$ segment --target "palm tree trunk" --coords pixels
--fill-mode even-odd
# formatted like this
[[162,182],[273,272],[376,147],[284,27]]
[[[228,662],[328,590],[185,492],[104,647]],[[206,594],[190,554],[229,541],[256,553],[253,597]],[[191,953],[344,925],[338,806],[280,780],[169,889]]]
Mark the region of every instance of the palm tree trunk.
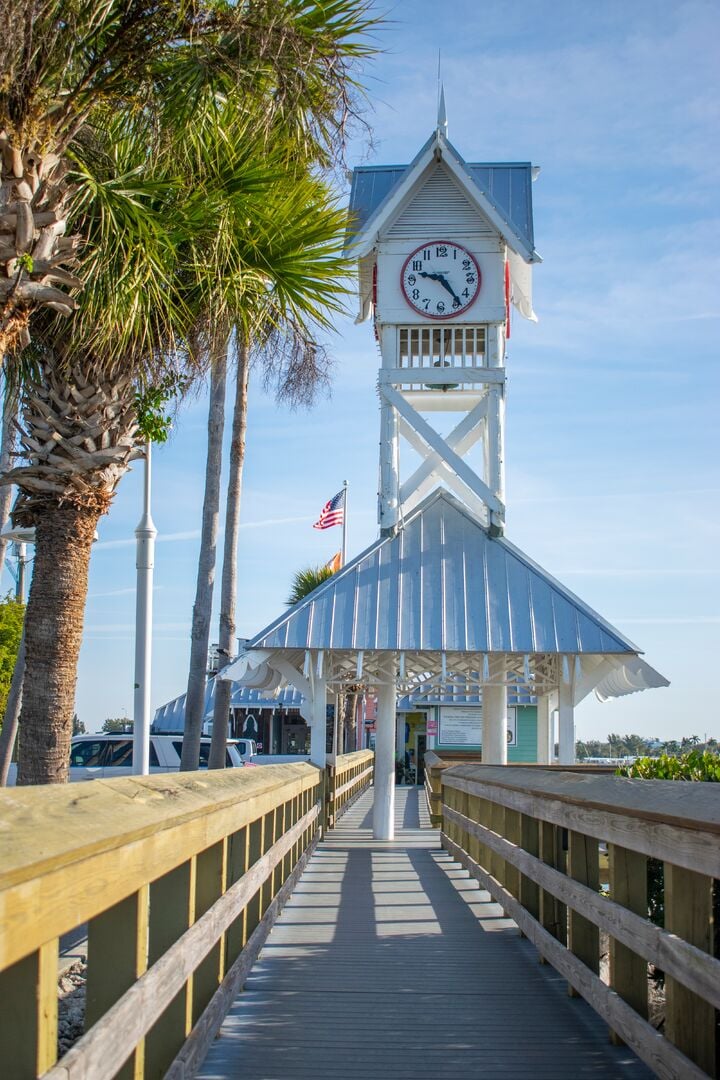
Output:
[[22,700],[22,696],[25,666],[25,635],[24,630],[22,635],[7,699],[2,728],[0,732],[0,787],[6,785],[16,739]]
[[91,549],[100,512],[98,508],[61,503],[38,515],[36,522],[35,563],[25,622],[26,652],[26,670],[20,724],[18,784],[61,783],[67,779],[77,676],[77,664],[80,652]]
[[195,597],[192,620],[190,666],[185,707],[184,736],[180,770],[193,770],[198,768],[206,685],[207,662],[216,564],[219,515],[227,360],[227,343],[214,359],[211,369],[210,394],[208,417],[208,440],[201,538]]
[[[243,470],[246,437],[249,361],[249,344],[244,336],[239,339],[236,391],[230,452],[221,590],[219,645],[220,655],[224,663],[228,663],[234,654],[236,626],[235,621],[237,574],[236,568]],[[231,683],[217,679],[214,704],[212,741],[209,762],[209,768],[221,768],[225,766],[231,687]]]
[[[2,421],[2,434],[0,444],[0,474],[8,473],[13,464],[12,460],[16,445],[16,429],[15,424],[18,408],[18,398],[17,391],[6,379]],[[0,529],[4,528],[9,522],[10,510],[12,502],[12,486],[5,485],[0,488]],[[8,542],[0,536],[0,577],[4,568]]]

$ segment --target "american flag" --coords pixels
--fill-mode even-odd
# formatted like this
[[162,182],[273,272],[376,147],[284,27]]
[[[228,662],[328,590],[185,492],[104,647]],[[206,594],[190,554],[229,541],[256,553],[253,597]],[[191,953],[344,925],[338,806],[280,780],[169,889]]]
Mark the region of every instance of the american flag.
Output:
[[345,490],[344,488],[339,492],[326,503],[322,510],[318,520],[313,526],[313,528],[320,529],[325,529],[334,526],[343,524],[345,505]]

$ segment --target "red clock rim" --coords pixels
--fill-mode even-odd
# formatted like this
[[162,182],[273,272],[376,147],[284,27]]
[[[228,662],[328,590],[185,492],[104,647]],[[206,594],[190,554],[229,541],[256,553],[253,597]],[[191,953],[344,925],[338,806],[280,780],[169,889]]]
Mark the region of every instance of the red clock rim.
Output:
[[[421,314],[425,317],[439,321],[455,318],[469,310],[477,298],[482,286],[482,273],[478,263],[474,256],[468,249],[454,241],[446,239],[431,240],[422,243],[408,255],[402,267],[400,275],[401,283],[401,292],[408,306],[415,312]],[[433,244],[437,245],[446,244],[465,251],[474,264],[478,278],[478,287],[473,297],[465,307],[452,311],[447,314],[432,314],[428,312],[420,313],[408,298],[403,287],[403,280],[406,268],[409,263],[417,252]]]

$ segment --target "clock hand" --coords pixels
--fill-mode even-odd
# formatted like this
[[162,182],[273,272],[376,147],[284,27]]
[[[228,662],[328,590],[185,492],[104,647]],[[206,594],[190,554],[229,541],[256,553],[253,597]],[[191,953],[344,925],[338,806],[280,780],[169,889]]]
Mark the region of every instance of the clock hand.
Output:
[[432,273],[421,271],[420,276],[439,282],[444,289],[448,291],[455,301],[461,306],[461,302],[454,292],[452,287],[444,276],[444,275],[437,273]]

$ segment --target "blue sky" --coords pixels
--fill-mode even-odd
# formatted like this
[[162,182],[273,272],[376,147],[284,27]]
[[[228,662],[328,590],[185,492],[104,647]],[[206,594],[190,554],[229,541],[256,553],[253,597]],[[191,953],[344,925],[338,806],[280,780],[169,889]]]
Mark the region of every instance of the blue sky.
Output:
[[[684,734],[720,734],[717,703],[705,689],[720,643],[718,410],[719,270],[718,158],[720,10],[715,2],[662,0],[593,4],[568,0],[457,0],[451,5],[403,0],[389,10],[389,25],[376,34],[383,53],[366,72],[374,145],[358,137],[349,154],[349,164],[409,162],[435,125],[437,50],[440,46],[451,140],[467,160],[530,160],[543,168],[533,189],[536,244],[545,262],[535,270],[536,326],[515,318],[508,359],[507,452],[508,537],[640,645],[650,663],[670,678],[673,686],[600,706],[592,697],[577,709],[578,733],[582,738],[629,730],[667,738]],[[324,502],[348,479],[350,487],[349,549],[355,554],[376,537],[378,406],[375,385],[378,358],[370,328],[339,319],[331,349],[337,361],[332,396],[309,413],[289,413],[252,385],[239,564],[238,633],[249,636],[280,613],[295,569],[327,560],[338,548],[340,529],[318,532],[310,528]],[[154,514],[159,533],[156,563],[154,705],[185,690],[203,482],[206,399],[201,394],[181,408],[170,444],[156,452]],[[141,468],[125,478],[94,549],[76,708],[89,730],[110,715],[133,714],[134,528],[140,515]]]

